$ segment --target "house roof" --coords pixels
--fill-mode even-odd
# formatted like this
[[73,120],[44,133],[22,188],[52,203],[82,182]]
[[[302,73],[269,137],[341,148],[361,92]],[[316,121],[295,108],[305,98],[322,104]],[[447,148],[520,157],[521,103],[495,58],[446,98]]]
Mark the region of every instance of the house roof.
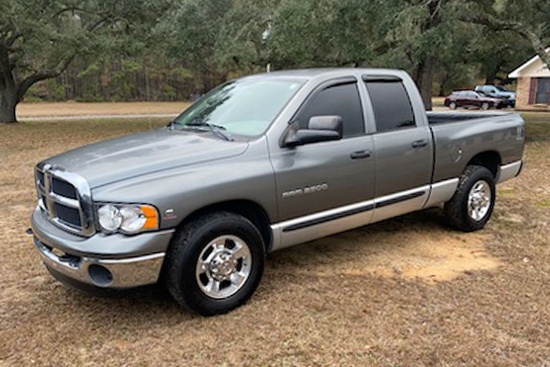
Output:
[[[543,63],[540,57],[541,56],[536,55],[535,56],[525,63],[513,71],[509,74],[509,78],[517,78],[521,77],[522,72],[527,69],[535,63],[538,62]],[[546,53],[550,52],[550,47],[545,50]]]

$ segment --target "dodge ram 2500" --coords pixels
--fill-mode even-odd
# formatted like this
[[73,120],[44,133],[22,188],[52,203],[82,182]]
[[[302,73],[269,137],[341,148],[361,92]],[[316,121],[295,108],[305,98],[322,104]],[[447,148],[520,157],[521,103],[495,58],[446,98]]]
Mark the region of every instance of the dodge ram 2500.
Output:
[[231,80],[205,95],[164,128],[89,145],[44,160],[35,167],[38,204],[31,218],[34,242],[48,270],[62,282],[81,289],[113,291],[163,282],[177,303],[204,316],[226,312],[242,304],[251,297],[261,280],[266,253],[425,208],[442,206],[449,226],[460,231],[481,230],[490,218],[495,204],[495,185],[520,174],[524,144],[524,121],[514,113],[427,113],[412,79],[403,71],[376,69],[316,69],[274,72]]

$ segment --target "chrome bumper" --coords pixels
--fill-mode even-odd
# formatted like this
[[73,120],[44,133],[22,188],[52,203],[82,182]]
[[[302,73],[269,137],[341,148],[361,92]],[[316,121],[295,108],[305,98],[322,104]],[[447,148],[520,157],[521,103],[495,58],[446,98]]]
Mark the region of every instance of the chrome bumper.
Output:
[[90,237],[80,237],[62,230],[51,223],[38,207],[31,216],[31,225],[34,236],[34,242],[46,266],[54,276],[65,283],[78,283],[79,285],[92,286],[86,288],[108,288],[117,289],[132,288],[156,283],[160,274],[165,254],[175,230],[168,230],[144,233],[134,236],[126,236],[118,234],[108,236],[98,233]]
[[521,160],[506,165],[500,166],[497,182],[499,184],[515,177],[517,177],[520,173],[522,169],[523,165],[523,161]]
[[41,255],[43,261],[46,266],[70,278],[82,283],[104,288],[114,288],[119,289],[136,287],[156,283],[159,277],[165,253],[161,253],[125,259],[103,259],[88,257],[79,257],[63,253],[58,254],[51,248],[42,243],[38,238],[34,237],[34,242]]

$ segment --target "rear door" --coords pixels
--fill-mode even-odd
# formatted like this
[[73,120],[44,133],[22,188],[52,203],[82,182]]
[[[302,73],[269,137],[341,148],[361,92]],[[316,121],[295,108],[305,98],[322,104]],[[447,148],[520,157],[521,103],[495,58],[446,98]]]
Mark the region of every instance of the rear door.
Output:
[[408,93],[402,80],[396,77],[380,78],[365,77],[364,80],[373,109],[376,131],[373,135],[376,155],[375,193],[376,205],[374,216],[374,220],[380,220],[422,208],[428,196],[433,163],[432,140],[431,133],[428,126],[418,126]]

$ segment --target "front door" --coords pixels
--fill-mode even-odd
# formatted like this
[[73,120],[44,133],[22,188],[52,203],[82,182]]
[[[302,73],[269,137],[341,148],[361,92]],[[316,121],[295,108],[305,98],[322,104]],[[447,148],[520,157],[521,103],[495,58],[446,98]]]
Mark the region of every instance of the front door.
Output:
[[[284,147],[270,155],[276,176],[278,210],[283,240],[282,247],[309,240],[369,222],[372,215],[374,191],[374,144],[372,136],[365,135],[365,123],[356,78],[336,81],[320,86],[318,90],[311,95],[293,120],[303,128],[307,128],[309,120],[312,116],[340,116],[343,121],[343,139],[338,141],[321,142],[290,148]],[[352,219],[354,224],[347,220]]]

